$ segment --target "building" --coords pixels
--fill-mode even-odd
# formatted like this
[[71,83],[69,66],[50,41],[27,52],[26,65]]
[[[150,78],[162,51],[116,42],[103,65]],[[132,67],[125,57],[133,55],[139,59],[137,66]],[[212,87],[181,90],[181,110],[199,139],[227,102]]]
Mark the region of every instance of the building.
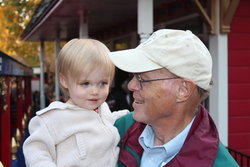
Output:
[[[207,45],[213,57],[214,74],[214,85],[212,89],[206,105],[217,126],[222,142],[229,147],[250,155],[250,78],[249,74],[250,70],[250,0],[205,0],[201,1],[197,0],[129,0],[125,1],[107,0],[43,0],[34,14],[23,35],[23,39],[27,41],[41,41],[41,51],[40,56],[42,61],[44,49],[44,41],[55,41],[55,56],[59,51],[59,42],[79,37],[88,37],[97,39],[102,41],[112,50],[131,48],[137,46],[139,42],[147,39],[150,34],[157,29],[166,28],[189,29],[199,36],[202,41]],[[56,85],[55,91],[58,95],[59,89]],[[44,82],[42,74],[40,82]],[[41,87],[41,94],[43,93],[43,87]],[[41,103],[44,97],[41,96]],[[55,57],[55,67],[57,62]]]

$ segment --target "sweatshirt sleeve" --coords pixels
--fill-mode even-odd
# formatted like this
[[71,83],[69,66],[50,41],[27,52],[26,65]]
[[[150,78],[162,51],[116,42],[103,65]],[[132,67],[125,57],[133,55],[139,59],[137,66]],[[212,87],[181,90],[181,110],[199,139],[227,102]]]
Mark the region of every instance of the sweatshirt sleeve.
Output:
[[40,117],[36,116],[36,117],[32,118],[29,124],[29,129],[30,135],[25,141],[23,146],[23,150],[27,167],[56,167],[56,158],[55,143],[46,125],[42,120]]

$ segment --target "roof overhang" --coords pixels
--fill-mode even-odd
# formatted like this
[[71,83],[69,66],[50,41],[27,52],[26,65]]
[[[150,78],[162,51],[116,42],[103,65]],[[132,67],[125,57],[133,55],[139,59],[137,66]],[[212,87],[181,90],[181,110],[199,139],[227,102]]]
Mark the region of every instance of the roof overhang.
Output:
[[40,15],[38,19],[33,23],[28,25],[23,34],[23,39],[29,41],[41,41],[39,40],[52,41],[58,38],[65,40],[80,36],[79,35],[79,27],[80,13],[83,11],[86,15],[87,22],[89,31],[89,36],[95,34],[104,30],[108,31],[108,27],[110,27],[124,23],[132,21],[136,23],[137,11],[137,1],[135,0],[118,1],[116,0],[54,0]]
[[[124,33],[124,29],[137,31],[137,7],[138,0],[128,0],[124,1],[112,0],[43,0],[33,16],[33,17],[24,32],[22,38],[27,41],[54,41],[55,39],[68,40],[74,38],[79,37],[80,18],[82,18],[82,13],[86,16],[83,20],[87,23],[88,29],[88,36],[94,38],[95,38],[112,33],[112,35],[119,33]],[[211,34],[215,34],[215,25],[216,21],[215,14],[215,0],[204,1],[198,0],[153,0],[154,10],[154,23],[164,21],[171,19],[171,16],[182,16],[200,11],[200,16],[204,18],[204,22],[208,25]],[[235,10],[236,10],[239,0],[235,0],[235,2],[221,3],[221,9],[220,17],[221,31],[222,33],[230,31],[230,23]]]

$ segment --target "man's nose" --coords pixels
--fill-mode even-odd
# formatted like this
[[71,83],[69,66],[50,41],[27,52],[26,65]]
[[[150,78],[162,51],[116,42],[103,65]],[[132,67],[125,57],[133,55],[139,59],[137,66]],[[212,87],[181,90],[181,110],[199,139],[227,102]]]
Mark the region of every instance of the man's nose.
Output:
[[140,85],[136,78],[135,79],[135,75],[129,82],[128,85],[128,89],[131,91],[140,90]]

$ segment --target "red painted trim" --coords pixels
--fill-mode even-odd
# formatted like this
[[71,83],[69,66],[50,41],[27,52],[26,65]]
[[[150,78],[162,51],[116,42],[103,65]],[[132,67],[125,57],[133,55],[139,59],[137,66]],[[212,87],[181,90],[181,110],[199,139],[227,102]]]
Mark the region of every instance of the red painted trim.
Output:
[[18,91],[17,98],[17,111],[16,109],[17,113],[16,112],[17,116],[17,122],[16,129],[17,127],[20,131],[21,133],[22,131],[22,126],[23,110],[24,102],[23,100],[24,94],[22,85],[23,79],[24,78],[20,77],[18,78],[17,93]]
[[10,167],[11,153],[10,147],[11,143],[10,142],[11,136],[10,131],[11,133],[10,115],[10,77],[6,77],[6,80],[5,80],[7,87],[6,104],[8,105],[5,111],[1,111],[1,119],[0,124],[1,138],[0,149],[1,155],[0,160],[1,160],[4,167]]

